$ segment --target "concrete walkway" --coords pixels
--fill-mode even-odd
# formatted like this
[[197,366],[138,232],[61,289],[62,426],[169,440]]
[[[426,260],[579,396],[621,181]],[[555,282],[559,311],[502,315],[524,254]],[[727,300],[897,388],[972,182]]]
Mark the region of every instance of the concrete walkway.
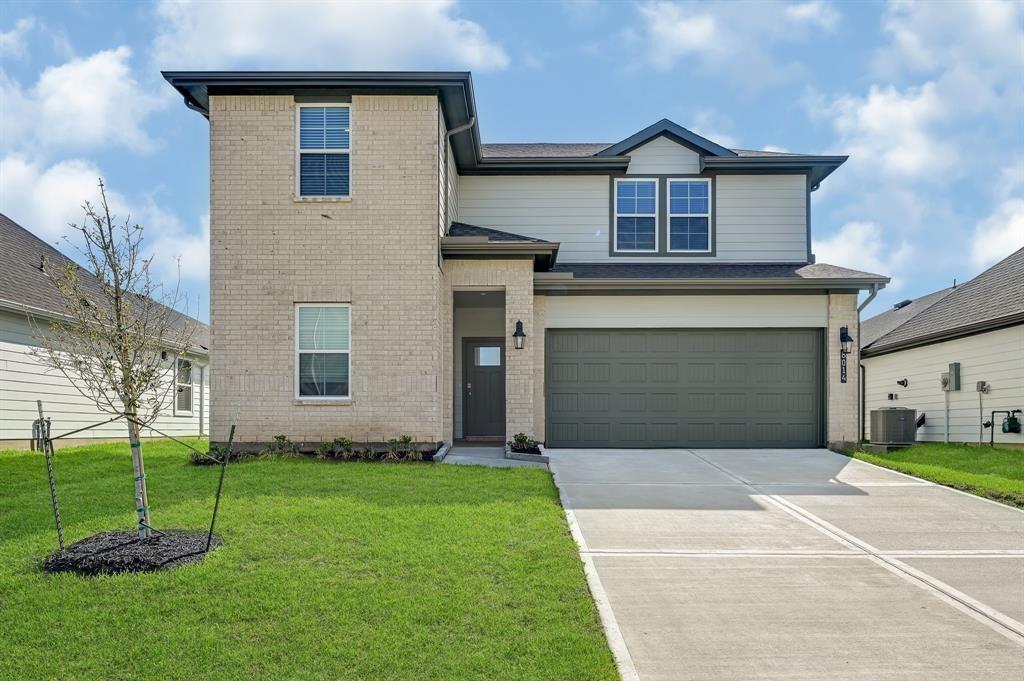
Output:
[[448,454],[441,462],[445,464],[468,465],[476,465],[488,467],[503,468],[530,467],[547,468],[547,464],[509,459],[504,458],[504,445],[491,446],[490,445],[454,445]]
[[623,679],[679,680],[824,679],[1024,679],[1024,512],[822,450],[549,450],[551,466]]

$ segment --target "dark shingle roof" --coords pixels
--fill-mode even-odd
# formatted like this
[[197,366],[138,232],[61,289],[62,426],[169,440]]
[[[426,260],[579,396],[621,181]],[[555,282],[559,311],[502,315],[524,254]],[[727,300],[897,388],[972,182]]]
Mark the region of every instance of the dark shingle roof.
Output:
[[487,237],[490,242],[518,242],[541,243],[550,243],[542,239],[524,236],[516,234],[459,222],[453,222],[450,227],[448,232],[448,236],[455,237]]
[[866,347],[882,336],[889,333],[915,316],[919,314],[955,290],[951,288],[947,288],[922,296],[899,308],[894,308],[863,321],[861,325],[860,338],[862,347]]
[[556,158],[573,157],[589,157],[611,146],[611,143],[493,143],[480,145],[483,158],[492,157],[504,157],[541,158],[552,157]]
[[888,281],[884,276],[849,269],[823,263],[808,264],[804,263],[563,263],[555,266],[552,271],[571,273],[575,279],[775,279],[783,280],[852,279],[866,279],[875,278],[881,281]]
[[943,297],[864,348],[866,354],[873,354],[941,339],[967,335],[973,331],[991,329],[1002,323],[1024,323],[1024,248],[1021,248],[973,279],[951,290]]
[[[593,156],[610,147],[612,143],[491,143],[481,145],[481,151],[484,158],[568,158]],[[795,153],[752,150],[732,149],[740,157],[776,157],[801,156]]]
[[[62,308],[62,298],[40,267],[41,260],[44,256],[51,267],[62,267],[72,261],[55,248],[37,237],[0,212],[0,301],[59,314]],[[209,330],[206,324],[193,320],[197,326],[192,342],[205,348],[209,348]],[[85,288],[95,290],[99,295],[99,284],[86,272],[80,280]]]

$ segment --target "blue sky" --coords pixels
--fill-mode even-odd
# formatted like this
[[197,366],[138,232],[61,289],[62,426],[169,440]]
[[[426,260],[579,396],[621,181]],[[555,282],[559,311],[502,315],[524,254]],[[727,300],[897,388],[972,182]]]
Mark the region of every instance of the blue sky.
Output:
[[159,74],[160,69],[467,69],[473,72],[484,142],[546,141],[615,142],[665,116],[725,146],[852,155],[812,198],[813,240],[818,260],[888,274],[894,281],[867,313],[970,277],[1024,244],[1024,27],[1024,2],[730,2],[452,2],[242,3],[7,2],[0,7],[0,210],[51,242],[58,241],[101,175],[113,191],[116,208],[143,223],[160,275],[173,281],[179,268],[195,314],[207,319],[208,131],[206,120],[185,108]]

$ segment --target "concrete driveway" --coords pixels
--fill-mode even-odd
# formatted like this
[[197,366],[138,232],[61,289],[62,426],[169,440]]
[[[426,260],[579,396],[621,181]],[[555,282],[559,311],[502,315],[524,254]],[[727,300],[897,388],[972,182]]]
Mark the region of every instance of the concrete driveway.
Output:
[[551,467],[624,679],[814,679],[1024,679],[1024,512],[822,450],[551,450]]

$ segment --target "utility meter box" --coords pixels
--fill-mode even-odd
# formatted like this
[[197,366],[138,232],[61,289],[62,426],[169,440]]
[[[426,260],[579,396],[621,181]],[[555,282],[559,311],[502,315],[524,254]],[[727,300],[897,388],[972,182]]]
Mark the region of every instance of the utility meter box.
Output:
[[949,364],[948,371],[948,386],[947,390],[952,391],[957,391],[961,390],[960,362],[954,362]]

